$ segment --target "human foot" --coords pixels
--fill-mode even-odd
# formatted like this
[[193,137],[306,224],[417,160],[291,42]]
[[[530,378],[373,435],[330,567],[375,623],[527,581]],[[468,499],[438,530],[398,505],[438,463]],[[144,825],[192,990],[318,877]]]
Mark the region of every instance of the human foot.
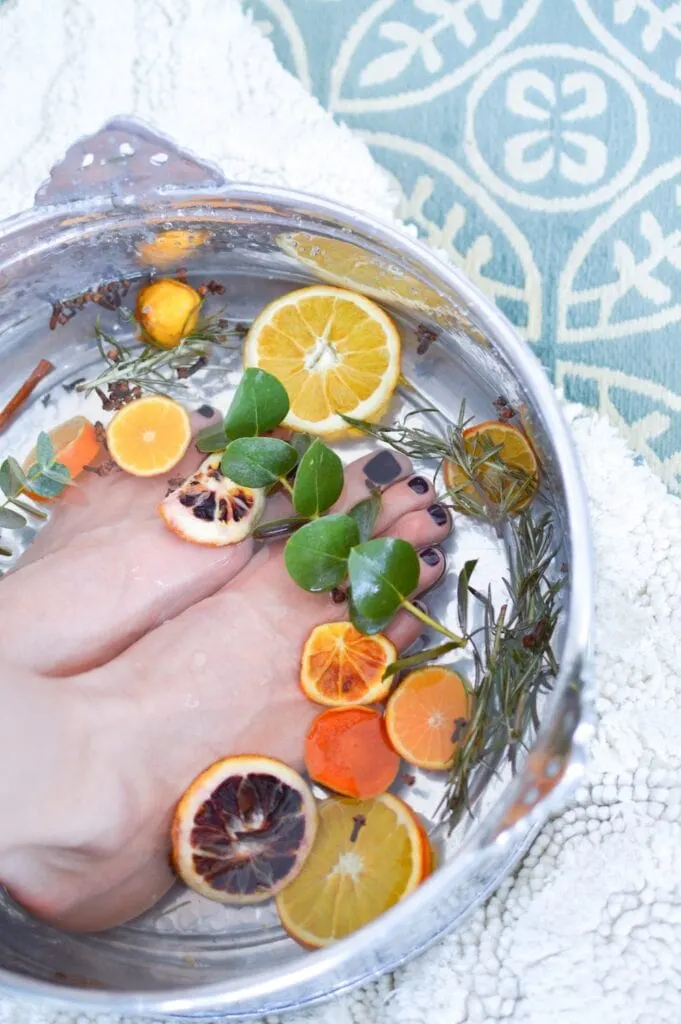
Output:
[[[4,628],[0,640],[0,655],[15,663],[46,675],[61,676],[79,673],[109,661],[149,630],[218,590],[243,568],[253,552],[251,539],[231,547],[210,550],[180,541],[167,530],[156,512],[166,481],[158,478],[144,479],[116,472],[106,476],[86,472],[55,504],[50,521],[20,561],[16,570],[3,581],[0,602]],[[173,472],[173,479],[183,479],[195,469],[201,458],[193,447]],[[218,418],[194,415],[193,427],[201,428]]]
[[[211,762],[229,753],[254,752],[272,755],[300,767],[304,737],[311,721],[320,709],[303,698],[297,680],[302,645],[315,624],[348,616],[345,604],[336,604],[328,594],[312,595],[299,590],[286,573],[280,544],[260,550],[234,581],[148,634],[107,665],[71,681],[81,700],[92,705],[107,731],[106,780],[108,799],[93,809],[92,832],[100,837],[73,861],[28,861],[10,884],[16,896],[48,920],[75,929],[100,929],[131,918],[151,906],[173,881],[168,862],[168,827],[176,800],[195,776]],[[422,552],[419,591],[436,584],[444,570],[444,558],[435,546],[450,533],[449,517],[440,506],[433,507],[433,489],[422,477],[411,478],[391,485],[385,493],[376,532],[405,538]],[[408,460],[373,456],[349,467],[339,507],[346,510],[367,494],[366,468],[373,461],[374,473],[397,479],[409,471]],[[405,613],[398,615],[387,632],[401,649],[419,636],[420,623]],[[111,793],[112,772],[118,785]]]

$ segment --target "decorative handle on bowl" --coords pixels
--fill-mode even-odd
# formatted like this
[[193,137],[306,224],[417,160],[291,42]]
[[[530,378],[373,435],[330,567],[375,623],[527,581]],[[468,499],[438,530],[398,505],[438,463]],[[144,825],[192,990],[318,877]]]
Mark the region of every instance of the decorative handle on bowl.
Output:
[[62,204],[100,197],[111,197],[177,188],[215,189],[225,186],[226,180],[220,171],[176,147],[172,141],[133,118],[115,118],[94,135],[78,140],[67,152],[63,160],[53,168],[49,178],[36,193],[35,201],[38,206]]

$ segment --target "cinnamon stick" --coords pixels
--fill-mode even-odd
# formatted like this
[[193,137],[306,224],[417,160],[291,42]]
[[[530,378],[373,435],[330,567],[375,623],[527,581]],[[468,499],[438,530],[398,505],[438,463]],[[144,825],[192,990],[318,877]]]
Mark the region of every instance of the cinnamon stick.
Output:
[[38,385],[45,377],[56,368],[50,361],[42,359],[16,393],[0,413],[0,433],[5,430],[13,418],[27,400]]

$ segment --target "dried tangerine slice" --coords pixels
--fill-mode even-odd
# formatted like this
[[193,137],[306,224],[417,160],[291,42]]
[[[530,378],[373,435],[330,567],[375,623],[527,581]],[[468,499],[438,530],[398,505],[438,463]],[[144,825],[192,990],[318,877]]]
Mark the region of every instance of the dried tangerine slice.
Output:
[[298,877],[277,896],[276,904],[283,926],[292,937],[306,947],[319,948],[345,937],[367,924],[415,890],[431,870],[430,844],[423,828],[413,811],[396,796],[387,793],[375,799],[360,801],[330,798],[319,805],[319,829],[310,854]]
[[310,700],[330,707],[381,702],[388,696],[392,680],[384,678],[385,669],[398,657],[395,646],[382,634],[367,636],[361,633],[349,622],[333,622],[318,626],[313,630],[305,644],[302,655],[300,681],[303,691]]
[[462,678],[453,670],[439,666],[429,666],[414,671],[405,677],[388,701],[385,713],[385,725],[389,739],[396,751],[411,764],[430,770],[446,770],[458,744],[465,734],[471,709],[470,693]]
[[259,522],[265,508],[265,490],[248,488],[235,483],[221,472],[221,454],[214,454],[205,459],[196,471],[178,488],[170,492],[159,507],[159,513],[170,530],[183,539],[198,544],[211,547],[220,547],[235,544],[246,538]]
[[388,741],[381,713],[373,708],[356,706],[352,707],[331,708],[320,714],[313,722],[306,737],[304,755],[307,772],[314,781],[341,795],[362,799],[378,796],[387,790],[394,781],[399,769],[400,760]]
[[295,878],[303,866],[316,835],[318,821],[317,806],[309,787],[295,771],[279,760],[259,755],[240,755],[220,760],[197,777],[178,803],[171,831],[173,865],[181,879],[193,890],[214,901],[229,904],[248,904],[266,901]]
[[[479,470],[480,484],[490,501],[495,505],[510,505],[509,512],[519,512],[530,504],[537,490],[539,479],[538,463],[531,445],[523,431],[513,425],[498,421],[488,421],[466,428],[463,433],[465,447],[470,456],[478,458],[501,445],[497,458],[513,472],[511,477],[493,465],[481,465]],[[443,470],[444,480],[448,489],[460,491],[470,497],[476,497],[475,489],[458,465],[445,461]]]
[[[101,447],[93,424],[83,416],[76,416],[58,426],[48,433],[55,452],[56,461],[65,466],[69,470],[71,479],[75,479],[84,469],[94,461]],[[37,461],[37,453],[35,447],[23,463],[23,469],[26,474]],[[50,500],[27,490],[27,495],[37,502],[44,502]]]
[[349,429],[341,414],[377,421],[383,413],[397,385],[400,371],[401,341],[395,324],[375,302],[351,291],[320,285],[290,292],[266,306],[251,327],[244,347],[245,367],[258,367],[271,373],[281,381],[289,394],[290,408],[284,424],[296,430],[322,435],[347,433]]
[[133,475],[145,477],[163,474],[174,468],[187,451],[192,434],[189,416],[185,408],[171,399],[160,395],[151,395],[127,404],[116,413],[107,428],[107,443],[111,457],[122,469]]
[[135,317],[149,340],[159,347],[168,349],[177,347],[196,327],[202,302],[201,295],[187,283],[171,278],[162,278],[143,288],[138,295],[135,312]]

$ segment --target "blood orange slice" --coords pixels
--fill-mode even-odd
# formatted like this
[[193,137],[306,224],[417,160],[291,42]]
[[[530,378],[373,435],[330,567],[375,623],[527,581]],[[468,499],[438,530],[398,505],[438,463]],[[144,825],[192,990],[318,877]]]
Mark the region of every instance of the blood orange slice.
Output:
[[384,679],[385,670],[397,657],[396,647],[382,634],[370,636],[363,635],[350,622],[333,622],[320,625],[313,630],[305,644],[302,655],[300,682],[305,695],[312,701],[332,707],[353,704],[367,704],[384,701],[390,691],[392,679]]
[[308,855],[316,834],[318,819],[316,803],[308,786],[295,771],[279,760],[259,755],[239,755],[221,760],[206,770],[193,782],[178,804],[172,827],[172,860],[178,875],[190,888],[213,901],[229,904],[246,904],[266,901],[297,876]]

